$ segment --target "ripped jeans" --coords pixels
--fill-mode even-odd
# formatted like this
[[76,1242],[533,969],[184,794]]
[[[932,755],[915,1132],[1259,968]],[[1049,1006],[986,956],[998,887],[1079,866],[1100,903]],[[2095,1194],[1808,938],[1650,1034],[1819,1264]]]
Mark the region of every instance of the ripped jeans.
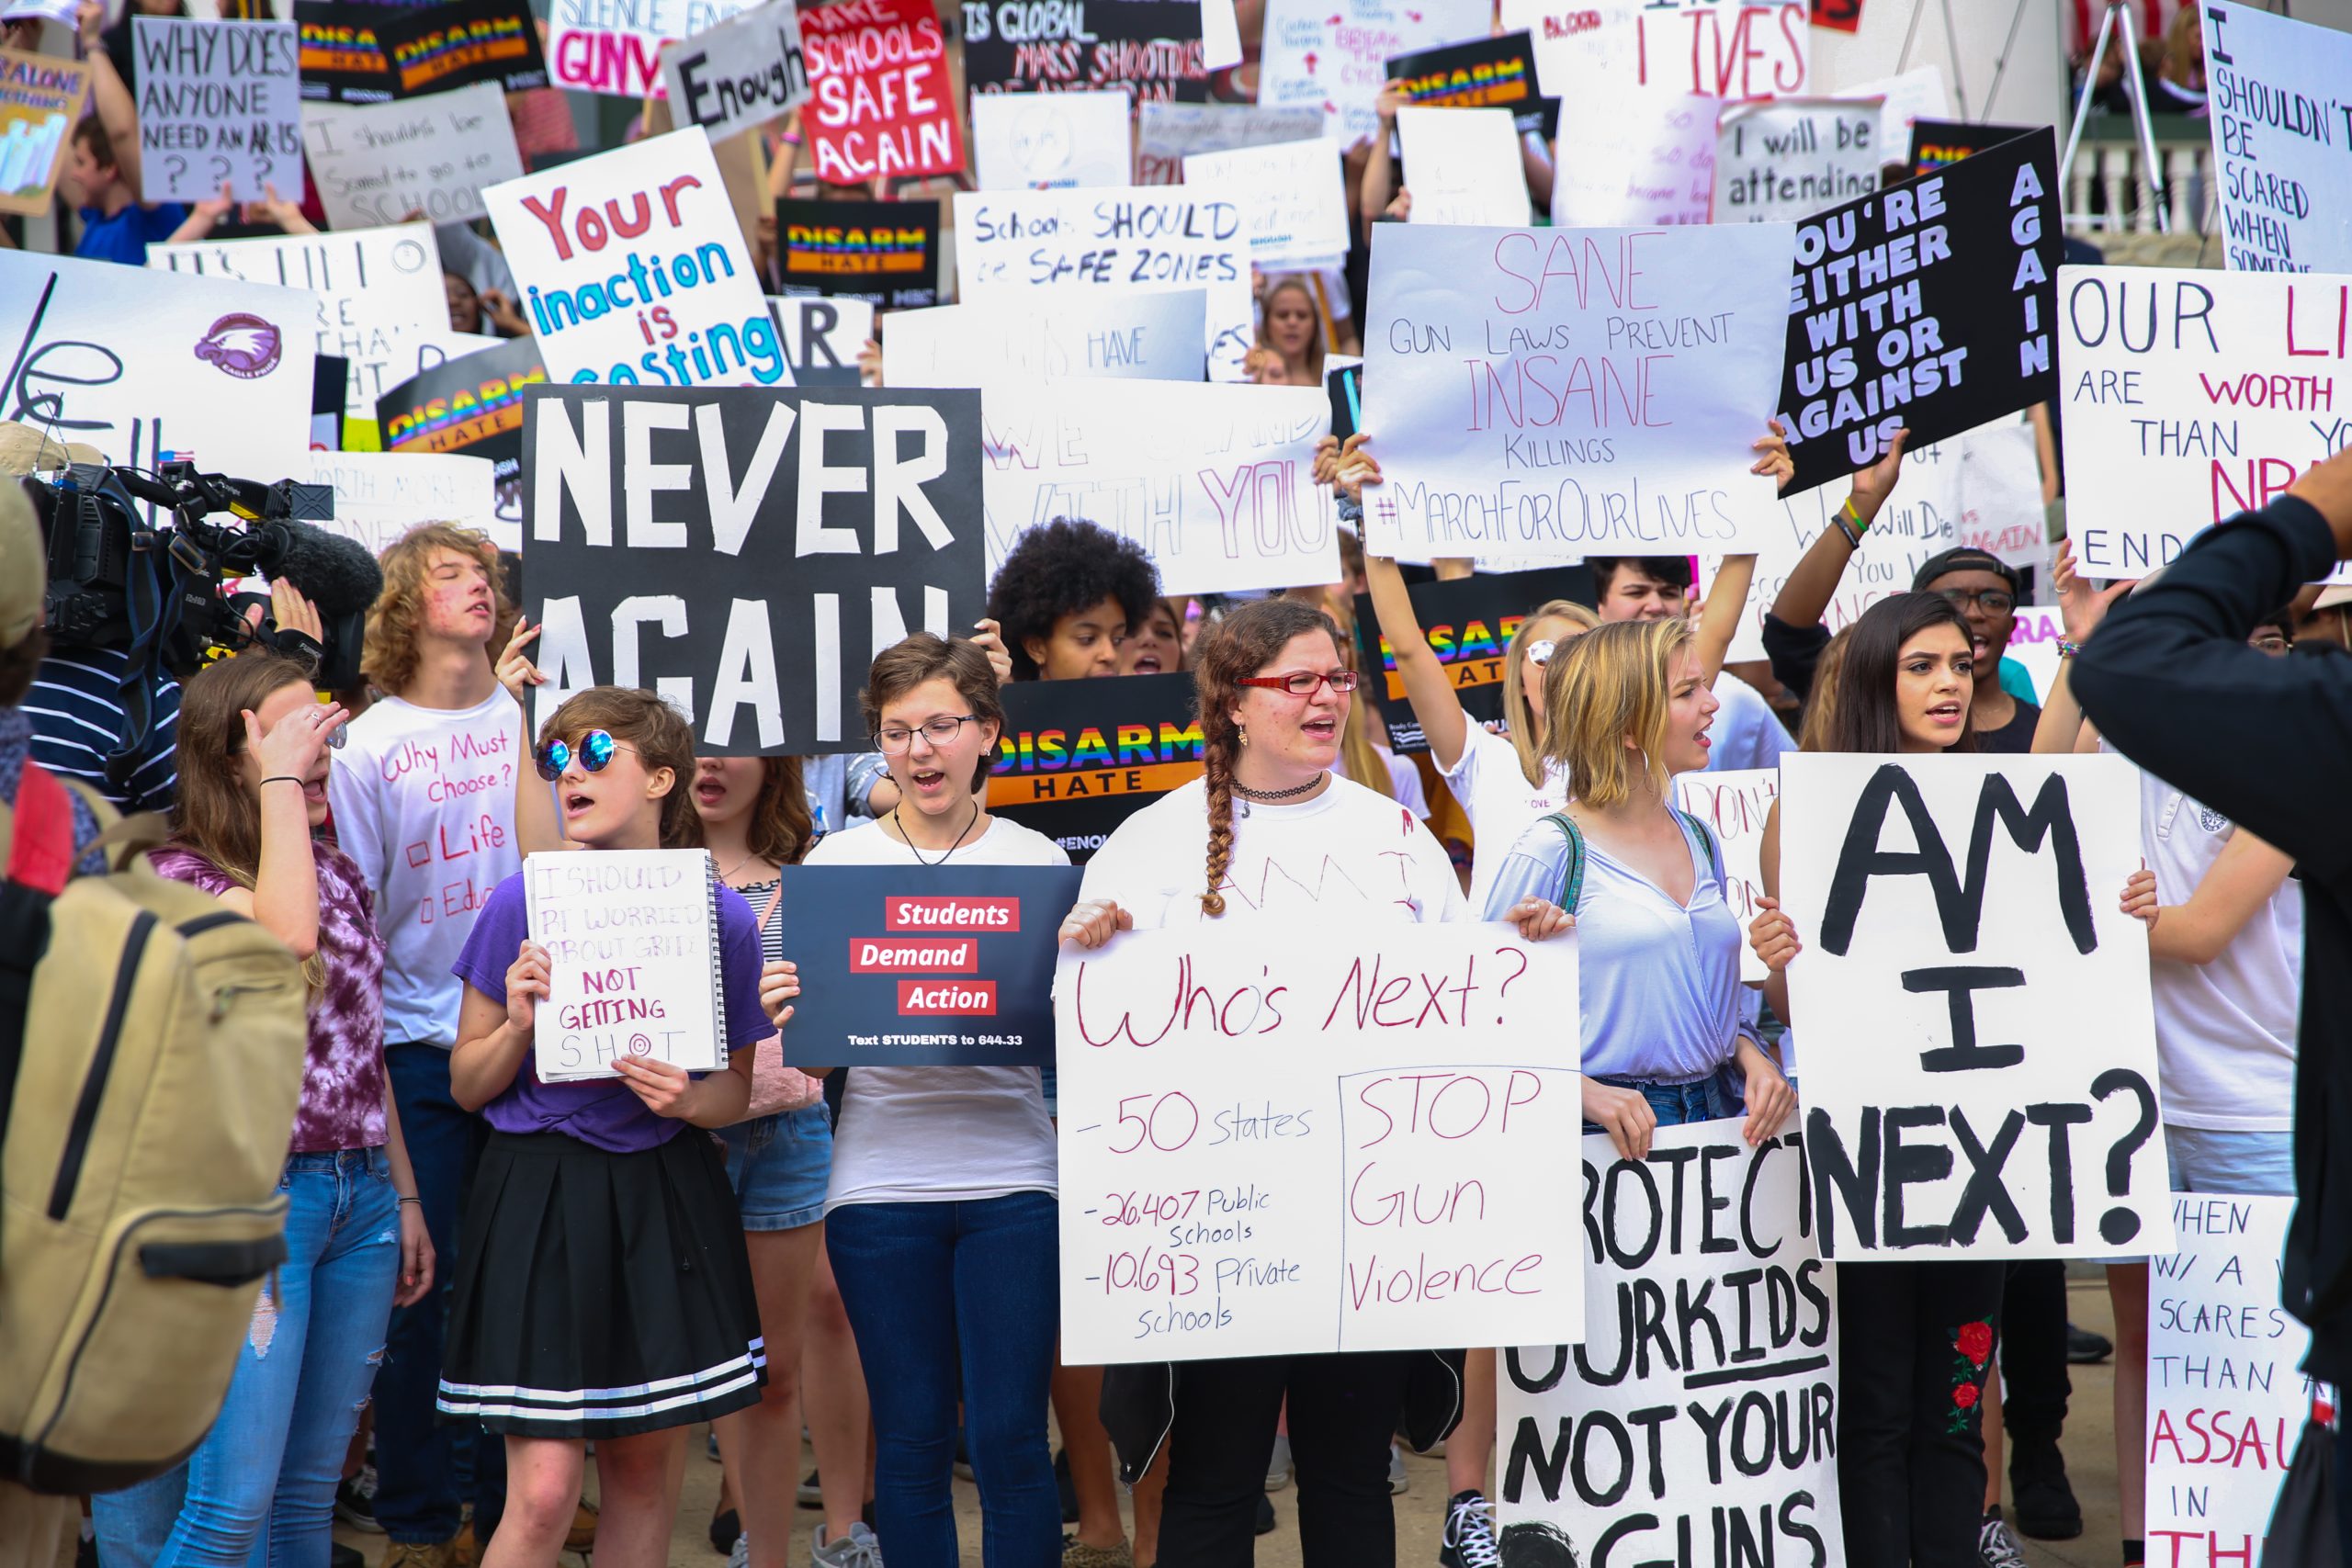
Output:
[[290,1199],[285,1233],[288,1258],[259,1296],[220,1416],[187,1462],[149,1482],[92,1498],[94,1523],[104,1568],[316,1568],[328,1559],[333,1506],[346,1450],[381,1359],[399,1268],[399,1212],[384,1149],[290,1154],[278,1187]]

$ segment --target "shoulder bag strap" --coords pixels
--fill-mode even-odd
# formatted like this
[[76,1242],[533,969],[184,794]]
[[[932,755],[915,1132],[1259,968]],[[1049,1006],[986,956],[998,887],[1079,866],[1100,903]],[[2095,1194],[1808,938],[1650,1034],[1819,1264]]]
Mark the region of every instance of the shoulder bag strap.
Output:
[[1549,813],[1544,819],[1556,827],[1567,841],[1569,857],[1559,897],[1555,901],[1559,907],[1572,915],[1576,911],[1580,894],[1584,865],[1584,843],[1580,829],[1566,810]]

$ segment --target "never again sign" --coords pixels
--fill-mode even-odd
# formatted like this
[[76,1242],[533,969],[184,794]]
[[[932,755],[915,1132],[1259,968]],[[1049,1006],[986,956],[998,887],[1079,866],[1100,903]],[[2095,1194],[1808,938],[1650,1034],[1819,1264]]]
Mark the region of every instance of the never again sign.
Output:
[[600,683],[653,689],[686,713],[707,754],[821,754],[868,750],[856,703],[871,657],[916,630],[958,634],[984,615],[978,393],[690,389],[536,388],[526,401],[523,486],[527,503],[530,612],[545,627],[537,656],[551,680],[538,690],[535,723],[572,693]]

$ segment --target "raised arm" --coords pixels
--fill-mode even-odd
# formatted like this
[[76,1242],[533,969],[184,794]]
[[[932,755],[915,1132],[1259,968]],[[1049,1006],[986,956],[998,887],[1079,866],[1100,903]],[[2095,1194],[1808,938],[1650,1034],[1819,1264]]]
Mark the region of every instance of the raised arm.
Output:
[[1793,626],[1809,627],[1820,623],[1852,556],[1859,551],[1860,538],[1887,500],[1900,477],[1902,455],[1909,433],[1898,430],[1885,456],[1870,468],[1855,473],[1849,499],[1830,525],[1824,528],[1789,576],[1770,610],[1772,616]]
[[538,776],[534,761],[535,739],[530,718],[530,689],[543,683],[546,678],[524,650],[544,629],[518,615],[510,640],[495,665],[495,677],[515,703],[520,752],[516,772],[515,829],[517,852],[523,855],[575,847],[564,840],[553,794],[548,782]]

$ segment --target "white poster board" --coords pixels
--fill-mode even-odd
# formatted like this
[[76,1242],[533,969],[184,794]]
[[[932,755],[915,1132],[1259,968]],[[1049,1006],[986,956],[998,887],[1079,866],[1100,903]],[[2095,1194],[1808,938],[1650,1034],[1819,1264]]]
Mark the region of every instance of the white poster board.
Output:
[[1930,64],[1871,81],[1837,84],[1833,89],[1838,96],[1850,98],[1880,97],[1883,102],[1880,122],[1882,137],[1896,161],[1901,161],[1910,146],[1912,128],[1917,120],[1950,121],[1959,118],[1942,67]]
[[2352,35],[2228,0],[2200,0],[2220,223],[2229,270],[2352,274],[2352,203],[2344,198],[2352,170],[2352,127],[2344,118],[2343,96],[2352,80]]
[[1584,1292],[1575,1190],[1581,1119],[1576,1032],[1552,1026],[1577,1010],[1574,937],[1526,943],[1504,923],[1402,924],[1355,918],[1280,926],[1232,916],[1215,923],[1125,934],[1092,953],[1065,946],[1055,981],[1061,1187],[1061,1328],[1065,1359],[1085,1364],[1446,1347],[1582,1336]]
[[1098,378],[1192,382],[1204,380],[1203,334],[1206,306],[1202,289],[1080,294],[1025,301],[1018,296],[983,305],[959,305],[893,312],[887,318],[886,384],[898,387],[943,388],[1003,385],[1011,396],[1022,383]]
[[768,301],[798,383],[804,370],[858,371],[865,344],[875,335],[875,307],[870,301],[843,296],[770,298]]
[[1757,900],[1765,894],[1760,858],[1766,821],[1780,792],[1778,769],[1727,769],[1683,773],[1675,778],[1679,807],[1710,827],[1723,863],[1727,905],[1741,929],[1740,977],[1743,983],[1762,984],[1768,972],[1746,939],[1747,927],[1758,911]]
[[481,531],[503,551],[518,552],[523,548],[519,520],[502,520],[496,513],[493,461],[464,455],[311,451],[310,481],[333,486],[335,495],[334,518],[321,526],[356,541],[377,555],[421,522],[450,522]]
[[808,101],[811,87],[802,51],[800,26],[794,0],[772,0],[732,17],[662,52],[661,79],[675,126],[700,125],[714,143],[764,124]]
[[1314,447],[1329,425],[1329,401],[1322,388],[1233,386],[1123,379],[991,388],[984,394],[984,491],[990,578],[1025,530],[1060,516],[1086,518],[1142,546],[1159,570],[1162,592],[1170,595],[1261,590],[1338,581],[1337,517],[1329,488],[1313,483]]
[[972,95],[970,106],[974,166],[980,189],[1020,189],[1125,186],[1133,179],[1131,104],[1126,91],[1103,91]]
[[690,126],[492,187],[482,197],[517,283],[550,379],[630,385],[789,386],[790,374],[739,222],[703,130]]
[[2120,756],[1871,755],[1792,753],[1781,759],[1781,898],[1804,947],[1789,969],[1792,1024],[1801,1034],[1805,1068],[1805,1140],[1825,1257],[2094,1258],[2170,1249],[2172,1235],[2144,927],[2120,909],[2121,888],[2141,864],[2138,773]]
[[2041,570],[2051,557],[2035,427],[2029,423],[2014,422],[1982,426],[1959,437],[1959,510],[1955,520],[1959,545],[1984,550],[2013,567]]
[[654,1057],[695,1071],[718,1070],[728,1064],[712,861],[704,850],[546,851],[524,857],[529,937],[548,952],[548,986],[534,1036],[534,1067],[545,1083],[614,1077],[613,1062],[622,1056]]
[[1620,84],[1562,98],[1552,209],[1555,224],[1583,227],[1638,227],[1707,223],[1712,199],[1717,98],[1636,90]]
[[2137,578],[2173,559],[2197,533],[2240,512],[2266,505],[2309,467],[2352,440],[2352,431],[2336,400],[2347,367],[2347,277],[2136,267],[2066,267],[2058,272],[2059,357],[2064,392],[2063,458],[2067,477],[2068,529],[2082,571],[2098,578]]
[[757,0],[638,0],[625,7],[601,0],[552,0],[547,16],[546,53],[552,86],[639,99],[662,91],[661,56],[666,46],[683,42],[752,7]]
[[1409,221],[1419,224],[1476,225],[1514,228],[1532,222],[1532,210],[1512,110],[1498,107],[1441,107],[1405,106],[1396,118],[1406,165],[1410,171],[1412,201]]
[[1371,551],[1510,559],[1751,549],[1769,536],[1771,481],[1751,473],[1752,448],[1778,396],[1787,334],[1791,225],[1764,224],[1668,230],[1521,230],[1389,224],[1374,230],[1364,378],[1364,423],[1378,438],[1387,481],[1365,498],[1364,541]]
[[1278,107],[1258,105],[1195,104],[1147,99],[1138,108],[1136,184],[1147,186],[1183,183],[1183,160],[1188,154],[1315,139],[1325,135],[1324,118],[1319,104]]
[[1794,221],[1876,190],[1881,163],[1903,160],[1905,149],[1886,147],[1879,134],[1883,99],[1781,98],[1725,104],[1718,118],[1712,220],[1716,222]]
[[2061,659],[2055,644],[2064,634],[2063,615],[2056,606],[2019,606],[2016,610],[2010,638],[2004,657],[2022,666],[2032,683],[2036,705],[2045,705],[2057,676]]
[[522,177],[524,170],[503,93],[495,83],[479,83],[454,91],[393,102],[360,105],[312,102],[302,107],[303,141],[314,183],[332,228],[347,229],[401,223],[412,212],[422,212],[435,223],[469,220],[485,214],[481,193],[488,186]]
[[145,201],[196,202],[218,197],[225,182],[239,201],[262,200],[272,185],[286,200],[299,200],[302,186],[302,120],[297,27],[290,21],[212,21],[133,16],[141,196]]
[[[1800,1135],[1792,1128],[1758,1149],[1745,1144],[1738,1120],[1657,1127],[1645,1162],[1621,1161],[1605,1134],[1582,1138],[1585,1341],[1508,1348],[1498,1359],[1497,1516],[1503,1563],[1678,1562],[1677,1543],[1728,1542],[1724,1562],[1846,1563],[1837,1470],[1838,1353],[1836,1272],[1819,1257],[1804,1192]],[[1562,1539],[1592,1556],[1560,1555]]]
[[1804,94],[1811,89],[1812,29],[1804,0],[1500,0],[1500,23],[1503,30],[1529,29],[1542,93],[1566,98],[1589,96],[1602,83],[1735,100]]
[[1239,200],[1248,227],[1251,261],[1262,270],[1319,265],[1345,256],[1351,248],[1343,167],[1339,143],[1326,137],[1186,155],[1182,161],[1185,182],[1226,191]]
[[1380,130],[1374,103],[1386,78],[1386,62],[1394,56],[1486,35],[1489,12],[1487,0],[1268,0],[1264,16],[1257,101],[1267,107],[1311,106],[1322,109],[1329,130],[1349,147],[1369,139]]

